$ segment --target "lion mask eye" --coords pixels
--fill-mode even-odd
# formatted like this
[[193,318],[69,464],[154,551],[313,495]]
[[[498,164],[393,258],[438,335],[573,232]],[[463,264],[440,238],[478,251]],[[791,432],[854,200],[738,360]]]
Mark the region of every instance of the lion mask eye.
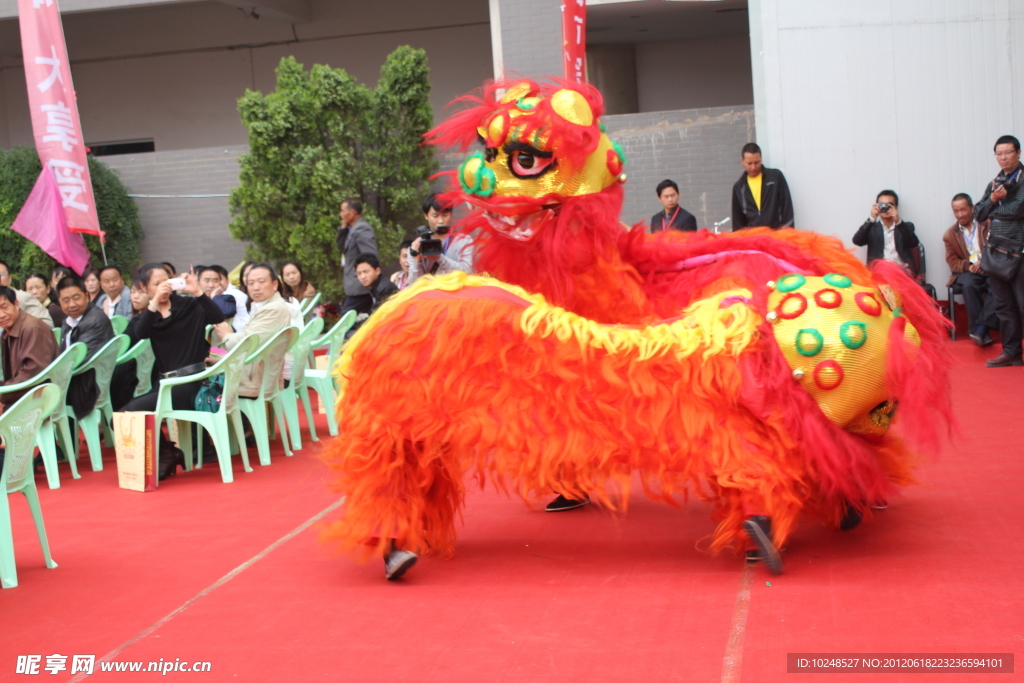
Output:
[[506,151],[509,156],[509,168],[516,177],[523,178],[533,178],[541,175],[553,167],[555,161],[551,153],[538,150],[528,145],[517,144],[513,146],[506,147]]

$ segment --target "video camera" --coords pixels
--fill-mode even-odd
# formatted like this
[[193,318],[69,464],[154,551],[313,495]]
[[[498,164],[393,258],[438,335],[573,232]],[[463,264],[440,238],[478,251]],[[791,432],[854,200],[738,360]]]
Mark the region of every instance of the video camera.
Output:
[[436,231],[431,231],[424,227],[417,230],[417,233],[420,238],[420,247],[418,252],[411,255],[438,256],[443,255],[443,243],[441,239],[436,239],[434,235],[442,237],[447,235],[450,230],[450,226],[443,225],[437,227]]

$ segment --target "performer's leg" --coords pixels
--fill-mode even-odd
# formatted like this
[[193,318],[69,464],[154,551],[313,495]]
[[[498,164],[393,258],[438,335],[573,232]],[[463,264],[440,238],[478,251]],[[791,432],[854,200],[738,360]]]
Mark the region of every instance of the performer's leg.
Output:
[[390,581],[394,581],[399,579],[417,562],[418,556],[410,551],[398,549],[396,548],[393,540],[388,543],[384,556],[385,572],[386,579]]

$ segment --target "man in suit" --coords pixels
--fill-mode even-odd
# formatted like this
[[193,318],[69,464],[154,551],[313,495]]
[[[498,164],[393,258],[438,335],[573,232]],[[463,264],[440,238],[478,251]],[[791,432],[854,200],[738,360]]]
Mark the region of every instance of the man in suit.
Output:
[[749,143],[742,148],[741,157],[745,172],[734,185],[732,200],[732,221],[734,230],[751,227],[766,226],[774,229],[794,227],[793,205],[786,179],[780,170],[763,167],[760,147],[755,143]]
[[[974,206],[970,196],[965,193],[959,193],[952,199],[952,208],[956,223],[945,231],[943,238],[946,260],[952,274],[947,283],[947,288],[958,282],[961,286],[967,311],[969,336],[978,345],[983,347],[994,343],[988,331],[999,327],[994,307],[994,298],[991,294],[988,277],[980,267],[981,254],[988,237],[989,221],[978,222],[973,216]],[[954,303],[949,301],[951,308]]]
[[905,269],[912,277],[919,278],[913,251],[919,244],[913,223],[901,221],[898,210],[898,195],[893,190],[883,190],[876,196],[876,203],[872,205],[869,216],[856,232],[852,240],[853,244],[859,246],[867,246],[867,263],[882,259],[895,263]]
[[130,319],[133,315],[130,297],[130,289],[124,282],[122,274],[119,268],[113,265],[106,265],[99,272],[100,285],[103,293],[96,298],[95,306],[100,309],[110,318],[119,315]]
[[359,313],[370,313],[373,303],[369,290],[360,283],[355,273],[356,259],[363,254],[372,254],[379,258],[378,248],[373,227],[362,217],[363,205],[356,199],[348,199],[341,203],[340,217],[342,224],[337,233],[336,244],[342,255],[341,263],[344,271],[344,286],[345,298],[341,311],[341,316],[350,310],[355,310]]
[[681,231],[694,231],[698,230],[696,219],[693,215],[678,205],[679,193],[677,184],[669,178],[659,183],[656,189],[659,200],[663,206],[663,210],[652,216],[650,232],[654,233],[669,229]]
[[[87,348],[87,359],[92,357],[108,342],[115,336],[110,320],[99,307],[89,305],[89,297],[83,280],[77,276],[66,276],[57,283],[58,301],[66,317],[61,329],[60,351],[66,350],[72,344],[78,342],[84,343]],[[80,375],[73,376],[68,388],[67,404],[73,407],[76,418],[80,419],[89,413],[93,408],[99,395],[99,388],[95,381],[95,372],[91,370]]]
[[[272,266],[262,263],[251,266],[246,276],[246,287],[252,303],[249,320],[243,330],[235,332],[230,323],[222,322],[214,325],[214,330],[221,341],[219,345],[228,350],[232,349],[248,335],[252,334],[258,336],[260,346],[269,340],[277,333],[291,324],[291,313],[286,303],[279,293],[280,285],[279,278]],[[244,366],[238,395],[248,398],[258,398],[263,372],[258,363]]]

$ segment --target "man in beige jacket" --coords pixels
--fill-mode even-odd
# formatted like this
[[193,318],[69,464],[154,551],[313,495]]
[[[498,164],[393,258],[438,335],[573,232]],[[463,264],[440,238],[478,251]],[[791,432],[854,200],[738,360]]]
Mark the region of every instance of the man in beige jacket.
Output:
[[[279,278],[271,265],[261,263],[252,267],[246,277],[246,285],[251,303],[250,317],[244,328],[237,332],[226,322],[215,325],[214,330],[220,340],[219,345],[228,350],[233,348],[249,334],[258,335],[260,346],[267,341],[275,334],[291,324],[291,316],[288,306],[279,293],[280,285]],[[262,376],[262,364],[251,364],[244,367],[238,395],[249,398],[258,398]]]

